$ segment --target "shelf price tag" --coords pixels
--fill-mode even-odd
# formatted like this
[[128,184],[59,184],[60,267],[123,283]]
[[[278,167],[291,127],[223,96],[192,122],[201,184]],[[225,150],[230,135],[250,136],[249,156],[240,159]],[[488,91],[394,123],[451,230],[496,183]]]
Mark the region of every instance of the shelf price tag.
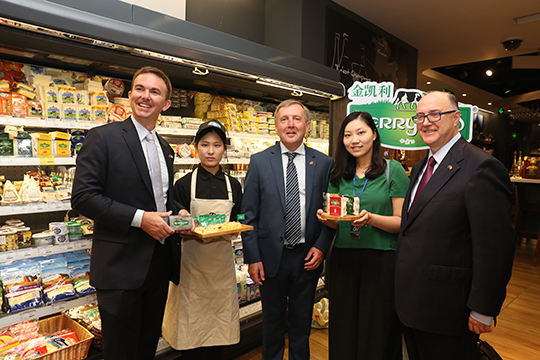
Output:
[[41,156],[43,157],[39,157],[40,161],[40,165],[55,165],[55,158],[52,156]]

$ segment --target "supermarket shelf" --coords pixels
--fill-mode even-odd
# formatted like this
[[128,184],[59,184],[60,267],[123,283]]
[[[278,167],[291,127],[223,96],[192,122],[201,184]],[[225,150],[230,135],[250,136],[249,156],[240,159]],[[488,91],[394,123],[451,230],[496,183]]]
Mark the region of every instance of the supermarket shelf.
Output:
[[53,202],[47,203],[43,202],[26,204],[14,205],[10,205],[0,206],[0,216],[6,216],[35,213],[41,213],[61,211],[68,211],[72,208],[69,200],[64,201]]
[[59,302],[52,304],[26,310],[14,313],[3,315],[0,318],[0,328],[7,327],[20,322],[32,320],[61,312],[77,306],[82,306],[92,302],[96,302],[97,298],[95,294],[90,294],[85,296]]
[[[174,164],[177,165],[186,165],[199,164],[201,159],[197,158],[181,158],[175,157]],[[223,159],[221,162],[222,165],[231,164],[249,164],[250,159],[248,158],[233,158],[229,159]]]
[[45,256],[91,248],[92,244],[92,239],[85,239],[79,241],[71,242],[59,245],[49,245],[38,247],[25,248],[3,252],[0,252],[0,263],[5,263],[17,260],[32,258],[40,256]]
[[239,308],[240,312],[239,316],[241,321],[245,320],[246,318],[262,312],[262,301],[256,301],[248,305]]
[[75,165],[75,157],[49,157],[45,158],[39,157],[27,157],[5,156],[0,156],[0,166],[26,166],[49,165]]

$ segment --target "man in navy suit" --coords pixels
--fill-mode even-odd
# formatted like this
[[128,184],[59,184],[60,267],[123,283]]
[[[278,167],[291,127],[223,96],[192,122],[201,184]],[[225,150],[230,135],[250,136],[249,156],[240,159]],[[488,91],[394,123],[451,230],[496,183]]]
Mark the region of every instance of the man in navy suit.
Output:
[[404,202],[400,236],[397,245],[395,285],[395,300],[397,313],[401,322],[410,360],[472,360],[479,334],[493,331],[493,318],[498,315],[506,295],[506,287],[511,275],[515,243],[515,237],[510,212],[513,200],[513,193],[507,170],[500,161],[466,141],[459,133],[461,116],[455,96],[444,92],[430,92],[419,101],[416,116],[412,118],[417,122],[419,135],[430,148],[428,155],[412,168],[410,187]]
[[[309,340],[315,291],[325,255],[333,239],[334,231],[317,221],[316,210],[322,208],[323,193],[327,190],[329,175],[333,167],[333,159],[303,144],[303,139],[309,128],[309,110],[297,100],[286,100],[276,107],[275,124],[281,142],[251,157],[245,181],[242,211],[245,215],[245,224],[252,225],[254,229],[243,234],[244,257],[252,280],[261,286],[263,313],[263,360],[283,359],[285,345],[284,338],[287,307],[289,315],[289,360],[310,360]],[[299,207],[293,219],[287,215],[286,192],[293,192],[295,186],[299,195]],[[298,184],[287,187],[288,169],[293,163]],[[286,237],[286,223],[298,225],[297,238],[289,232]]]
[[172,193],[174,153],[169,144],[156,134],[155,129],[159,114],[170,106],[171,83],[168,78],[160,69],[145,67],[135,73],[129,95],[133,115],[124,121],[97,127],[89,131],[76,162],[77,166],[71,203],[74,210],[94,220],[95,225],[92,250],[90,282],[96,289],[102,324],[104,360],[149,360],[154,358],[160,332],[170,279],[178,284],[180,251],[180,239],[164,220],[172,213],[177,213],[181,206],[174,201]]

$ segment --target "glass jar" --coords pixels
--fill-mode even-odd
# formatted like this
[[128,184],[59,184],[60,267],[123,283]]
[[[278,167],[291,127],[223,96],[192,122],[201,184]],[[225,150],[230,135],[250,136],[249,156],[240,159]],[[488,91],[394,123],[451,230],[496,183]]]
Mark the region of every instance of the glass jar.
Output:
[[18,236],[16,231],[14,230],[4,230],[0,231],[0,251],[8,251],[18,249]]
[[31,246],[32,233],[30,227],[21,227],[17,229],[18,240],[18,244],[19,248]]

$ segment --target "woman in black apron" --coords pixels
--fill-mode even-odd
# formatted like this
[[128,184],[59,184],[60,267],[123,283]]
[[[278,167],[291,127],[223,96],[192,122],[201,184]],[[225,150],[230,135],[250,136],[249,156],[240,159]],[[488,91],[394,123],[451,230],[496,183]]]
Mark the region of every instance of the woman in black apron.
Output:
[[[222,359],[223,346],[238,343],[240,339],[239,312],[235,266],[231,243],[232,237],[210,237],[203,242],[195,239],[182,239],[182,254],[179,285],[170,284],[169,292],[163,325],[163,336],[174,349],[182,350],[182,358],[191,359]],[[200,126],[195,138],[195,143],[201,163],[192,173],[188,174],[176,182],[174,189],[175,200],[183,204],[189,204],[187,210],[194,216],[212,213],[225,214],[228,221],[236,221],[242,199],[242,190],[239,181],[225,174],[219,165],[226,147],[226,130],[222,124],[215,120],[210,120]]]

